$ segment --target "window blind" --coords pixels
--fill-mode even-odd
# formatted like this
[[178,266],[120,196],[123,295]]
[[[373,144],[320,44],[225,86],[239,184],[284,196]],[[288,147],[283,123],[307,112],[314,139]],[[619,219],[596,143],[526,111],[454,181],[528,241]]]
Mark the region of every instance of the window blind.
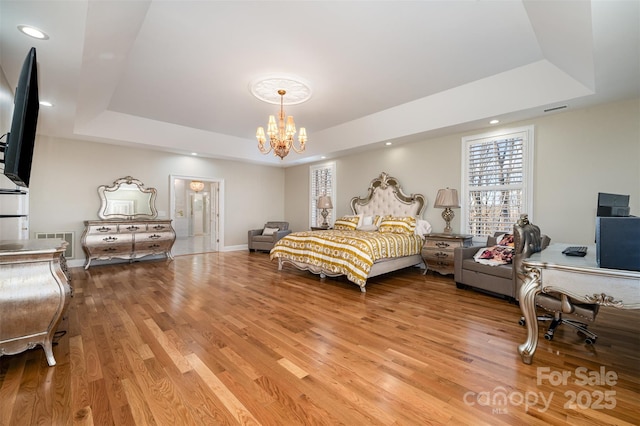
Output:
[[530,207],[527,194],[532,183],[528,177],[529,157],[532,153],[528,146],[528,131],[521,131],[500,136],[468,138],[464,149],[466,150],[463,181],[466,233],[480,237],[492,235],[496,232],[510,233],[521,214],[527,211]]
[[310,169],[310,226],[319,226],[323,220],[317,207],[317,203],[318,197],[325,194],[331,196],[335,203],[334,194],[335,163],[333,163],[317,166],[312,166]]

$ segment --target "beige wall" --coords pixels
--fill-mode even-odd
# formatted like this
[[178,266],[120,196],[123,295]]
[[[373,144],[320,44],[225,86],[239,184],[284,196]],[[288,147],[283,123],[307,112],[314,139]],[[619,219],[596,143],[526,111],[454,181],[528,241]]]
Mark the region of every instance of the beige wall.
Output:
[[[92,142],[60,139],[39,136],[36,143],[29,200],[31,233],[76,231],[76,260],[83,257],[79,242],[84,220],[97,218],[99,203],[96,188],[129,174],[158,190],[157,208],[169,217],[169,175],[198,176],[223,180],[225,188],[224,213],[224,249],[240,248],[246,244],[246,230],[260,227],[268,220],[288,219],[293,230],[308,229],[309,164],[285,169],[230,161],[209,159]],[[506,128],[532,124],[535,128],[535,178],[533,219],[554,241],[591,244],[595,231],[595,208],[597,191],[631,194],[631,214],[640,214],[640,101],[635,99],[582,110],[569,111],[530,121],[510,124]],[[461,170],[460,161],[461,137],[481,131],[452,135],[336,159],[337,197],[334,203],[338,215],[349,213],[349,201],[353,195],[364,196],[370,180],[384,171],[398,178],[407,192],[423,193],[427,198],[428,206],[423,217],[431,222],[436,233],[444,227],[440,209],[432,208],[437,189],[448,186],[460,188]],[[460,229],[459,209],[452,225],[456,231]]]
[[100,203],[96,187],[104,184],[108,185],[118,178],[130,175],[140,180],[148,187],[157,188],[157,210],[164,213],[164,217],[169,217],[170,202],[169,197],[170,175],[196,176],[224,180],[224,249],[246,246],[247,229],[262,227],[267,220],[278,220],[284,216],[284,170],[280,168],[196,157],[91,142],[38,137],[34,156],[30,189],[30,224],[31,236],[36,232],[76,231],[75,259],[83,259],[80,241],[84,220],[96,219]]
[[[556,242],[593,244],[595,232],[595,211],[598,192],[631,194],[631,213],[640,216],[640,98],[580,110],[568,111],[533,120],[509,124],[505,128],[535,125],[534,210],[530,213],[535,223]],[[350,197],[365,195],[370,181],[384,171],[399,179],[405,191],[425,194],[428,200],[428,207],[423,217],[432,223],[435,232],[441,232],[444,227],[441,210],[432,207],[438,189],[446,187],[461,188],[461,137],[469,135],[483,133],[485,129],[426,140],[421,142],[336,158],[337,198],[334,203],[337,215],[348,214]],[[286,168],[286,184],[285,213],[288,220],[298,229],[308,228],[309,165]],[[460,231],[459,210],[453,210],[457,215],[452,224],[453,230]]]

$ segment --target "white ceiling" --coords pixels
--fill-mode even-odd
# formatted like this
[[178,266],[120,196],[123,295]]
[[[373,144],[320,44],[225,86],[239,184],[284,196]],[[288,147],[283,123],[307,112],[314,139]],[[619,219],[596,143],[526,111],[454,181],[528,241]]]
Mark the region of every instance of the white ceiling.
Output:
[[[54,102],[54,108],[40,108],[38,134],[143,147],[204,156],[287,166],[365,149],[380,148],[385,140],[401,143],[448,133],[488,127],[488,120],[497,116],[504,123],[544,115],[544,109],[565,105],[571,109],[640,95],[640,0],[555,1],[479,0],[409,1],[190,1],[0,0],[0,64],[10,84],[15,87],[21,65],[31,45],[37,47],[40,99]],[[259,153],[255,136],[256,126],[265,126],[269,114],[276,114],[279,107],[256,100],[248,90],[251,80],[273,74],[298,76],[310,83],[313,93],[306,103],[285,107],[286,113],[294,116],[298,127],[306,127],[309,139],[305,154],[290,154],[285,160]],[[20,24],[33,24],[51,37],[44,41],[29,38],[16,29]]]

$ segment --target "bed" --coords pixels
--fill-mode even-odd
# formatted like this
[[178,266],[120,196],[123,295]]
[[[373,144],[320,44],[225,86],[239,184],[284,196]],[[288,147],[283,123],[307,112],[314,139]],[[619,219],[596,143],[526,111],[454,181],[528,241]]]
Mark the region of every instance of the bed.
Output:
[[269,254],[271,259],[278,259],[278,269],[282,270],[286,264],[321,276],[321,278],[343,276],[360,287],[362,292],[366,292],[365,287],[368,279],[373,277],[409,267],[425,265],[420,254],[423,243],[424,235],[431,231],[430,223],[420,219],[426,207],[426,198],[420,194],[405,194],[396,178],[382,172],[379,177],[372,180],[366,196],[352,198],[350,204],[352,215],[347,215],[336,220],[333,230],[294,232],[279,240]]

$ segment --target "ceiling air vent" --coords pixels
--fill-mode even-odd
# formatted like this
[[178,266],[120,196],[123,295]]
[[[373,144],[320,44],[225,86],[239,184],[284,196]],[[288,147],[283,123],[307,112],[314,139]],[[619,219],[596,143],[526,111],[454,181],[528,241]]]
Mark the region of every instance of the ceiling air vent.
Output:
[[567,108],[567,105],[562,105],[564,106],[559,106],[551,108],[545,109],[544,111],[545,113],[555,111],[562,109]]

